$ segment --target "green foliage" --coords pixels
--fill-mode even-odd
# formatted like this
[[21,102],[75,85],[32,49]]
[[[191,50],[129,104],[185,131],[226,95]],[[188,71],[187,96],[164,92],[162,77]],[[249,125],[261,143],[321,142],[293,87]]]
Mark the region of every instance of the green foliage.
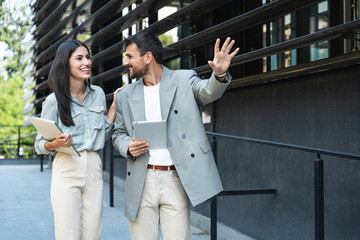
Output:
[[[24,120],[23,110],[25,105],[23,101],[24,91],[22,88],[24,81],[23,73],[26,63],[21,62],[21,58],[28,49],[24,49],[24,35],[30,26],[30,18],[23,15],[27,12],[24,11],[27,1],[12,3],[15,5],[15,9],[8,10],[1,7],[4,0],[0,0],[0,42],[8,48],[5,56],[0,56],[0,87],[1,91],[0,98],[0,155],[5,155],[8,157],[14,157],[15,151],[13,150],[17,148],[18,136],[18,125],[22,125]],[[21,135],[31,135],[30,133],[35,131],[33,127],[25,127],[20,130]],[[21,139],[23,146],[32,145],[33,141],[33,136]],[[9,127],[9,125],[13,125],[13,127]]]
[[80,42],[85,42],[87,40],[91,38],[91,34],[89,33],[85,33],[87,34],[83,34],[78,37],[78,40],[82,41]]
[[7,80],[0,80],[0,87],[1,91],[0,100],[0,116],[2,116],[0,119],[0,125],[22,125],[24,118],[22,113],[24,106],[24,102],[22,101],[24,93],[22,86],[23,82],[23,78],[17,74],[13,74],[13,76]]
[[173,43],[174,41],[171,35],[165,34],[161,34],[163,35],[159,35],[159,39],[164,47],[165,47]]
[[[174,41],[171,35],[165,34],[163,34],[159,36],[159,40],[161,41],[163,46],[165,47],[173,43],[174,43]],[[180,68],[180,59],[178,58],[175,59],[164,64],[168,67],[168,68],[172,70],[176,70]]]

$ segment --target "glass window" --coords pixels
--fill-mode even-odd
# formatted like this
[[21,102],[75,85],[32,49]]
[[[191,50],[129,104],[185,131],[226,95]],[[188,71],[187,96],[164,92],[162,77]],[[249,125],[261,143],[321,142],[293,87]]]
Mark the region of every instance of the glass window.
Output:
[[[328,15],[328,1],[322,1],[304,9],[298,15],[298,11],[289,13],[281,18],[263,25],[262,30],[262,35],[263,47],[267,47],[274,44],[285,41],[288,41],[297,37],[318,31],[329,27]],[[269,57],[265,57],[262,59],[263,67],[263,72],[265,72],[297,65],[298,63],[298,54],[301,54],[301,63],[327,58],[329,57],[329,41],[324,41],[313,44],[306,48],[289,50]],[[305,24],[308,25],[298,32],[296,28],[298,24]],[[268,0],[263,0],[262,3],[265,4],[271,2]],[[297,18],[301,18],[301,22],[297,24]],[[355,0],[359,2],[360,0]]]
[[262,5],[264,5],[271,2],[275,1],[277,0],[262,0]]
[[[287,41],[291,39],[296,37],[296,25],[295,27],[296,19],[296,13],[293,13],[285,15],[284,20],[284,41]],[[296,49],[294,49],[292,50],[286,51],[284,54],[284,67],[288,67],[293,66],[297,64],[296,57]]]
[[[311,32],[313,32],[324,29],[328,27],[328,5],[327,1],[323,1],[325,2],[321,2],[316,5],[311,8],[313,8],[311,12],[312,14],[310,23],[314,26],[310,26]],[[314,44],[312,44],[310,48],[310,60],[313,61],[321,59],[328,58],[328,41],[323,41],[325,42],[321,42]]]
[[[277,43],[277,21],[273,21],[268,24],[264,24],[263,27],[263,47],[267,47],[269,46]],[[271,55],[273,56],[263,58],[263,71],[265,72],[275,70],[277,69],[277,55]]]
[[[160,35],[159,37],[164,47],[178,41],[178,27],[176,27]],[[178,8],[174,7],[169,7],[168,6],[161,8],[158,12],[158,21],[159,21],[176,12]]]
[[[355,4],[354,8],[355,8],[354,13],[355,17],[354,15],[353,19],[358,19],[360,16],[360,0],[356,0],[354,6]],[[357,40],[355,40],[354,45],[354,50],[358,51],[359,48],[360,50],[360,42]],[[360,39],[360,34],[357,34],[354,36],[356,39]]]

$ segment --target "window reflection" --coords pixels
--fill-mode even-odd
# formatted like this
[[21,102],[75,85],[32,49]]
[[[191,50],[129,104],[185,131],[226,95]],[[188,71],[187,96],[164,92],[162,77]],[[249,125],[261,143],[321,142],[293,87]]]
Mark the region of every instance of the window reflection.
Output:
[[[322,1],[311,6],[301,11],[303,11],[301,16],[296,12],[289,13],[281,18],[266,24],[263,24],[263,47],[267,47],[277,43],[290,40],[294,38],[321,30],[329,27],[328,14],[328,1]],[[263,57],[263,72],[266,72],[297,65],[298,63],[298,59],[299,49],[293,49],[268,57]],[[310,45],[307,49],[307,61],[315,61],[320,59],[329,58],[329,45],[328,40]],[[309,26],[302,29],[308,29],[304,32],[297,31],[297,24],[307,24]],[[268,0],[262,0],[263,5],[272,2]],[[305,15],[308,19],[304,20]],[[299,17],[302,18],[300,23]],[[300,53],[303,54],[304,50]]]
[[[313,31],[310,32],[316,32],[316,31],[324,29],[328,27],[328,5],[327,1],[324,1],[312,7],[311,13],[312,13],[310,24],[314,24],[309,28]],[[328,41],[323,41],[325,42],[321,42],[311,45],[310,50],[310,55],[311,59],[309,60],[313,61],[321,59],[328,58]]]

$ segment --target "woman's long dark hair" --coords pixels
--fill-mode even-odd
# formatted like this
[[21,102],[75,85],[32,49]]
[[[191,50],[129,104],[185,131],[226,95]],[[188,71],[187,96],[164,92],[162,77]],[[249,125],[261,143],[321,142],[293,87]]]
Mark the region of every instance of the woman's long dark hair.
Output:
[[61,120],[64,125],[67,126],[75,125],[71,115],[71,105],[70,82],[70,71],[69,60],[72,54],[78,47],[83,46],[89,51],[88,47],[83,43],[77,40],[70,40],[61,44],[57,50],[56,55],[51,67],[48,78],[48,84],[50,88],[55,94],[58,104],[58,113]]

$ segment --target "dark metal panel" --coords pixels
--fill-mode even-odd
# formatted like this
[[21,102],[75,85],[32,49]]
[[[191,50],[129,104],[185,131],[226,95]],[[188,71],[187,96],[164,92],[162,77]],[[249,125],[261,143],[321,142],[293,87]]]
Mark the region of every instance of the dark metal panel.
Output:
[[43,96],[45,97],[38,98],[33,102],[35,103],[33,104],[38,105],[45,101],[45,100],[47,96]]
[[[37,49],[41,49],[41,42],[44,41],[40,38],[44,35],[56,24],[57,24],[60,19],[62,18],[63,14],[71,3],[74,1],[72,0],[68,0],[63,3],[63,4],[59,6],[53,11],[50,12],[52,13],[47,13],[47,16],[36,29],[33,34],[40,39],[40,40],[36,42],[35,48]],[[58,30],[57,31],[59,35],[63,34],[63,32]],[[45,42],[49,38],[48,36],[45,38]]]
[[[331,27],[343,23],[344,15],[343,4],[343,0],[328,0],[328,9],[329,15],[328,13],[329,22],[329,26]],[[344,41],[341,39],[335,39],[330,41],[329,46],[329,56],[332,57],[338,56],[344,54]]]
[[[122,16],[122,11],[125,7],[126,6],[130,5],[136,2],[136,0],[132,0],[128,1],[129,0],[125,1],[113,1],[112,5],[107,6],[108,10],[106,13],[106,16],[102,15],[100,15],[94,19],[93,19],[91,27],[92,35],[91,37],[98,31],[108,26],[112,22],[120,16]],[[92,6],[91,9],[91,14],[92,14],[99,10],[100,8],[105,7],[107,2],[110,2],[107,0],[104,0],[100,1],[95,1]],[[95,28],[99,29],[95,31],[94,30]]]
[[[134,1],[135,0],[131,0],[127,1],[121,1],[123,2],[116,1],[112,1],[110,2],[105,5],[94,14],[90,17],[89,17],[87,21],[78,27],[81,28],[76,31],[81,31],[81,30],[89,25],[94,21],[96,17],[100,18],[101,17],[103,21],[106,21],[108,17],[112,15],[112,12],[117,12],[119,11],[129,4],[133,3]],[[50,62],[43,66],[39,69],[36,71],[35,76],[39,77],[40,76],[46,76],[51,68],[52,62],[51,60]],[[42,82],[41,85],[36,88],[36,90],[42,90],[48,87],[47,83]],[[61,38],[59,41],[59,45],[61,44],[62,40]],[[54,47],[54,51],[53,55],[55,55],[56,50]],[[106,15],[107,17],[103,17],[101,16]],[[46,51],[50,51],[48,48]],[[116,10],[114,11],[114,9],[118,9]],[[82,28],[79,27],[82,26]]]
[[[33,20],[34,23],[42,22],[48,15],[51,12],[56,8],[59,3],[60,5],[61,0],[50,0],[46,1],[37,1],[34,5],[33,7],[36,8],[41,8],[37,12]],[[45,5],[42,5],[43,4]]]
[[[190,16],[195,15],[199,16],[214,9],[215,8],[230,1],[231,0],[225,0],[220,3],[215,4],[218,0],[199,0],[194,2],[193,2],[180,9],[175,13],[170,15],[162,20],[156,22],[145,29],[143,31],[151,32],[158,35],[172,29],[180,24],[190,24]],[[123,42],[120,42],[108,48],[93,56],[93,64],[95,65],[112,58],[118,56],[122,53],[123,47]]]
[[[121,3],[117,1],[113,1],[104,6],[100,9],[103,9],[103,11],[108,11],[106,12],[102,12],[104,13],[100,15],[105,15],[108,17],[102,17],[103,22],[104,21],[109,18],[112,14],[113,9],[117,9]],[[52,61],[50,62],[36,71],[35,76],[46,76],[48,73],[50,69],[52,62]],[[91,20],[92,22],[90,23],[93,23],[94,19],[91,17],[87,20]],[[53,51],[55,51],[53,54],[54,56],[56,51],[56,50],[54,47]],[[115,13],[116,13],[121,10],[117,10],[119,11],[115,11]],[[60,27],[59,33],[60,32],[62,32]],[[128,2],[124,3],[124,2],[121,4],[125,4]],[[81,29],[77,31],[82,31],[82,29]],[[99,16],[98,16],[99,19],[101,17]],[[96,23],[99,24],[101,23]],[[135,0],[131,0],[133,1]]]
[[[359,64],[344,68],[297,77],[295,81],[276,82],[254,87],[241,88],[229,90],[217,102],[217,120],[218,132],[242,136],[297,144],[359,154],[359,122],[360,112],[356,110],[360,102],[359,93],[360,85],[355,76],[360,73]],[[219,138],[218,148],[219,168],[225,189],[239,188],[275,187],[279,193],[276,198],[239,197],[219,200],[219,220],[226,225],[260,239],[297,240],[314,239],[314,203],[312,163],[315,156],[263,147],[260,148],[253,144],[237,143]],[[357,225],[360,216],[353,209],[359,210],[359,162],[332,157],[324,157],[325,183],[325,235],[327,240],[344,239],[351,240],[360,239]]]
[[[196,34],[194,34],[175,43],[168,46],[164,49],[164,60],[173,58],[186,49],[192,49],[203,44],[213,41],[215,37],[223,36],[239,32],[251,26],[257,25],[264,23],[281,15],[313,3],[313,0],[300,1],[294,2],[290,0],[284,0],[282,1],[276,1],[258,8],[254,10],[241,15],[237,17]],[[211,6],[219,7],[219,5],[212,4],[212,2],[199,0],[186,6],[175,13],[162,20],[155,23],[143,31],[150,31],[156,34],[163,33],[171,29],[184,22],[189,22],[191,14],[195,14],[199,16],[211,10]],[[98,64],[106,59],[117,56],[115,53],[121,54],[122,46],[121,42],[99,53],[93,57],[94,64]],[[226,3],[228,1],[222,1],[222,3]],[[109,53],[113,53],[110,56]]]
[[258,74],[243,78],[233,79],[228,89],[232,89],[251,85],[258,84],[266,83],[298,76],[326,70],[340,68],[345,66],[352,65],[356,64],[360,62],[360,52],[356,52],[349,54],[340,56],[306,63],[266,73]]
[[192,49],[212,41],[216,38],[231,35],[254,26],[260,25],[285,14],[291,12],[308,5],[315,3],[319,1],[308,0],[300,1],[282,0],[284,1],[275,1],[238,16],[227,21],[214,26],[198,33],[194,34],[175,43],[170,45],[166,48],[164,53],[165,59],[170,59],[175,57],[181,52],[187,49]]
[[[103,28],[95,34],[88,40],[86,42],[87,46],[92,46],[93,44],[97,44],[98,42],[107,40],[112,36],[119,34],[125,29],[136,23],[139,19],[143,19],[152,13],[157,11],[174,0],[148,0],[137,7],[126,15],[122,17],[110,24]],[[136,1],[134,0],[129,4]]]
[[91,78],[91,83],[93,84],[97,84],[105,82],[108,80],[118,77],[122,75],[128,71],[128,68],[121,65],[103,73],[101,73]]
[[48,80],[47,80],[45,81],[44,81],[36,85],[35,88],[36,91],[44,90],[44,89],[48,88]]
[[[68,34],[63,37],[57,41],[35,58],[35,61],[39,62],[43,62],[51,58],[55,55],[56,51],[56,50],[61,43],[73,37],[77,34],[85,29],[89,29],[91,25],[94,20],[95,19],[100,16],[105,16],[109,15],[108,12],[117,11],[119,10],[118,4],[121,4],[122,8],[126,6],[127,3],[131,1],[132,0],[123,1],[119,2],[113,0],[107,4],[97,11],[92,15],[83,23],[75,28]],[[85,3],[87,7],[92,1],[86,1]],[[80,6],[74,11],[77,11],[80,7],[81,9],[84,7]],[[107,17],[103,17],[104,20]]]
[[[244,63],[258,59],[263,57],[268,56],[288,50],[299,48],[314,43],[321,41],[333,39],[341,37],[345,35],[349,35],[349,32],[360,30],[360,19],[352,21],[333,27],[329,28],[310,34],[297,38],[293,39],[264,48],[245,53],[234,57],[232,61],[232,66],[238,65]],[[197,74],[202,74],[211,71],[210,66],[204,65],[193,69],[199,73]]]
[[[37,42],[36,46],[40,48],[40,47],[44,47],[45,44],[50,44],[55,40],[59,33],[59,32],[63,32],[67,24],[71,23],[72,20],[83,10],[91,5],[92,1],[93,0],[88,0],[90,1],[86,1],[78,7],[73,11],[72,11],[70,15],[64,19],[54,28]],[[57,41],[44,51],[42,51],[39,55],[35,57],[35,62],[44,62],[50,58],[54,56],[55,56],[56,50],[60,44],[68,39],[70,39],[71,36],[75,35],[75,29],[73,29],[73,31],[59,40]]]
[[[346,23],[341,25],[323,30],[281,43],[257,50],[256,50],[234,57],[232,64],[233,66],[252,61],[263,57],[264,56],[270,56],[274,54],[288,50],[297,48],[321,41],[338,38],[350,31],[360,30],[360,20],[354,20],[356,21]],[[193,69],[199,74],[203,74],[211,71],[211,69],[208,65],[204,65]],[[107,77],[107,72],[101,74],[102,78],[101,81],[106,81],[108,79],[112,79]],[[295,72],[299,75],[306,73],[306,69],[300,67],[300,70]],[[349,62],[344,62],[342,61],[340,65],[349,64]],[[122,41],[116,45],[122,48]],[[113,76],[113,71],[108,71],[109,75]],[[123,71],[121,70],[116,72],[120,75]],[[254,83],[258,83],[257,79]],[[245,83],[249,85],[249,82]]]
[[36,11],[40,10],[48,1],[46,0],[37,0],[32,6],[35,10]]
[[42,67],[38,70],[35,72],[35,76],[37,77],[44,76],[48,75],[49,72],[53,61],[50,62],[46,64],[46,65]]

